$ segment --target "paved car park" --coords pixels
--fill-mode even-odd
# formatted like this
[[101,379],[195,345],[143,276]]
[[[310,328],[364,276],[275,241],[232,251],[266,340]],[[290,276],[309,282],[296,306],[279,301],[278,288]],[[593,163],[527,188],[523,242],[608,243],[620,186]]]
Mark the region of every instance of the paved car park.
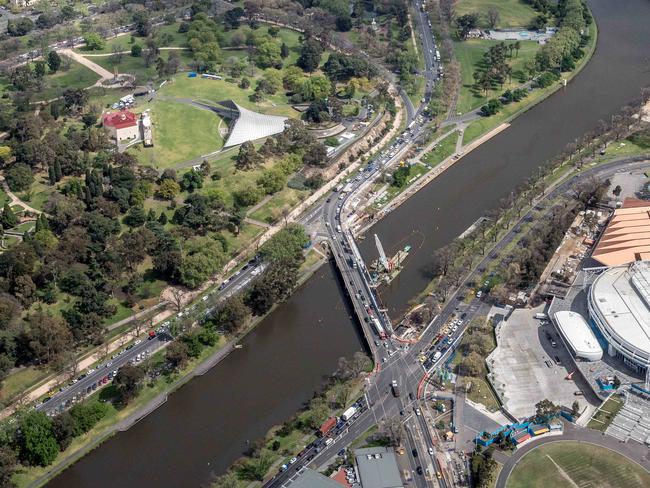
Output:
[[498,346],[487,360],[492,382],[503,400],[505,408],[517,418],[523,418],[535,414],[535,403],[547,398],[556,404],[570,406],[576,398],[575,392],[579,390],[575,382],[566,378],[569,373],[565,365],[572,364],[569,354],[551,323],[533,318],[542,309],[519,309],[514,311],[509,319],[501,324],[496,332]]

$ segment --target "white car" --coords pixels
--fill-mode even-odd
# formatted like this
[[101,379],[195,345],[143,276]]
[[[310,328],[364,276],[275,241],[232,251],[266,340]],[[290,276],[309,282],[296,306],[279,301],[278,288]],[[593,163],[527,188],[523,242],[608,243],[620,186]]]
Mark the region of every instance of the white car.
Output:
[[433,456],[434,452],[432,447],[428,447],[428,452],[431,456],[432,454]]
[[415,411],[416,415],[419,416],[421,415],[421,411],[420,408],[416,408]]

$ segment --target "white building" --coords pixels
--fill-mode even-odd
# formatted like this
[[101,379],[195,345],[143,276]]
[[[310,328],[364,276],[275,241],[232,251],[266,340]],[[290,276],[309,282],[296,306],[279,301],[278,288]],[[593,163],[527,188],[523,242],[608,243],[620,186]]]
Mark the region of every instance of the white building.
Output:
[[588,297],[589,314],[608,343],[608,355],[622,357],[628,365],[639,370],[646,370],[650,364],[650,261],[638,261],[628,265],[612,267],[603,272],[592,284]]
[[603,352],[594,334],[589,325],[581,315],[575,312],[569,311],[561,311],[554,314],[553,318],[559,332],[566,344],[576,357],[591,361],[596,361],[602,358]]

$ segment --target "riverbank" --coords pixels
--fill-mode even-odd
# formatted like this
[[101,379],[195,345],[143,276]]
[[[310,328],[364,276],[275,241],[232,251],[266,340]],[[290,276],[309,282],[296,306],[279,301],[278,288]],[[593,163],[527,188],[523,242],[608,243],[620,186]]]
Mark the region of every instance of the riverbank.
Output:
[[[245,337],[254,331],[257,326],[278,307],[277,303],[265,315],[254,318],[246,329],[236,336],[228,339],[222,338],[215,346],[205,348],[199,357],[191,361],[169,381],[160,379],[152,386],[146,385],[134,401],[124,408],[107,417],[87,433],[75,439],[67,449],[59,454],[55,462],[46,468],[36,467],[25,468],[18,471],[13,480],[18,487],[37,487],[43,485],[108,440],[117,433],[126,431],[164,404],[171,395],[194,378],[203,375],[226,358]],[[326,261],[325,257],[311,249],[303,266],[296,287],[297,291]],[[162,347],[151,359],[164,354],[166,348]]]

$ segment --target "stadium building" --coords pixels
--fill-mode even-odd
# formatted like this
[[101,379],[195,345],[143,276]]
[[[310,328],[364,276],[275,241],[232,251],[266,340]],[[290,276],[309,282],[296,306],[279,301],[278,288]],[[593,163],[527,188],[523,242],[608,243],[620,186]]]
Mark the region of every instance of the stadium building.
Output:
[[608,355],[621,357],[628,366],[640,371],[646,370],[650,365],[650,261],[636,261],[629,264],[611,267],[600,274],[591,286],[588,297],[589,314],[608,345],[607,349]]

